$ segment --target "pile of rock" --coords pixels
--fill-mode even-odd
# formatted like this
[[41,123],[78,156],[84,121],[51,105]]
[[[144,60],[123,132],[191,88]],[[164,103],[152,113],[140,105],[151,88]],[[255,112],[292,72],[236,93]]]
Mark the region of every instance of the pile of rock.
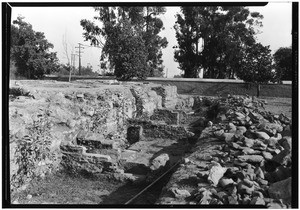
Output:
[[[291,166],[292,156],[291,150],[292,146],[291,127],[291,123],[289,119],[283,115],[274,115],[262,109],[264,102],[259,101],[248,97],[233,97],[231,96],[221,101],[222,105],[227,106],[226,112],[217,114],[218,123],[209,122],[207,127],[203,131],[194,150],[193,154],[186,158],[178,171],[174,174],[162,195],[158,203],[186,204],[233,205],[261,205],[273,208],[283,208],[288,207],[291,203],[291,178],[292,170]],[[192,176],[195,181],[192,187],[186,188],[180,184],[184,180],[191,179]],[[177,193],[182,191],[182,197]]]

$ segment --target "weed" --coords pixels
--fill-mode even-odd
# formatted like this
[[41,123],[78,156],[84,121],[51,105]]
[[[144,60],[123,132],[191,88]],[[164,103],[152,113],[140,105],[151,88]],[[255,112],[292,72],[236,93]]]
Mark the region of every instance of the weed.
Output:
[[50,150],[51,140],[52,137],[50,132],[51,124],[47,117],[42,116],[32,124],[27,127],[28,131],[28,135],[26,135],[19,139],[18,140],[16,136],[12,136],[17,143],[15,154],[16,162],[18,166],[18,169],[16,173],[12,175],[11,180],[12,189],[17,188],[25,184],[29,181],[36,177],[43,177],[54,169],[54,163],[57,158],[55,154]]

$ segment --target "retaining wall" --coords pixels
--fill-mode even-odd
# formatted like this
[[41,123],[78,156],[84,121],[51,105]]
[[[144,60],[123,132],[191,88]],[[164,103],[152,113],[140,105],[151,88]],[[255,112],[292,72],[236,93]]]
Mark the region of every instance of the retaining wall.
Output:
[[[223,95],[227,95],[228,93],[236,95],[252,95],[256,96],[256,86],[253,85],[251,86],[241,80],[223,79],[210,79],[188,78],[158,78],[152,77],[147,79],[143,82],[152,82],[154,83],[175,86],[177,87],[178,94],[198,95],[209,96]],[[261,90],[260,95],[263,97],[275,97],[292,98],[292,85],[291,81],[283,81],[283,84],[269,84],[261,85]],[[71,80],[80,80],[84,79],[99,80],[111,80],[112,82],[116,79],[113,77],[103,76],[95,77],[77,76],[73,76]],[[68,81],[68,76],[58,76],[48,75],[45,79],[50,79],[62,81]],[[131,82],[137,81],[136,79]]]

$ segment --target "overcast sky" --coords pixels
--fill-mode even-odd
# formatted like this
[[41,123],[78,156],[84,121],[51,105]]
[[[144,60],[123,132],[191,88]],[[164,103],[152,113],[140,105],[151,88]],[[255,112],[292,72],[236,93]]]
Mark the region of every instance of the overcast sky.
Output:
[[[94,70],[99,69],[100,48],[88,47],[90,42],[84,42],[84,39],[82,35],[83,31],[82,27],[80,25],[80,19],[86,19],[93,20],[93,16],[97,15],[93,8],[85,7],[12,7],[12,22],[19,15],[25,16],[25,21],[31,23],[34,30],[44,32],[46,37],[54,46],[53,52],[55,50],[61,63],[68,63],[64,52],[63,43],[63,37],[65,36],[70,49],[69,52],[73,49],[75,53],[75,47],[80,43],[87,45],[83,50],[82,59],[82,65],[85,66],[88,64],[92,65]],[[279,47],[289,47],[292,43],[291,29],[292,19],[292,6],[291,2],[280,3],[278,2],[272,2],[263,7],[249,7],[251,11],[256,11],[261,13],[264,17],[263,22],[262,33],[257,36],[257,40],[264,45],[270,45],[273,54]],[[160,35],[166,37],[169,43],[167,48],[163,50],[163,56],[165,71],[168,71],[168,77],[172,77],[182,72],[178,69],[178,65],[174,60],[174,51],[172,47],[177,43],[173,26],[175,22],[175,14],[180,11],[179,7],[166,7],[167,11],[162,17],[162,21],[164,22],[165,30]],[[75,64],[78,65],[78,56]]]

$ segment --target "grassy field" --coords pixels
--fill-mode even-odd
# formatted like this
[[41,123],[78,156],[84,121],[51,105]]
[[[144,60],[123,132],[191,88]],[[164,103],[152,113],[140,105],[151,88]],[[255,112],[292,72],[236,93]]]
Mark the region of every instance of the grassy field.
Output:
[[[165,82],[156,81],[156,83],[167,84],[173,85],[177,87],[178,94],[193,95],[213,96],[230,94],[237,95],[245,95],[247,94],[251,96],[256,96],[256,86],[252,86],[250,87],[243,83],[225,83],[220,82],[216,83],[212,82],[196,82],[190,81],[192,82],[180,81],[163,81]],[[292,86],[284,84],[271,84],[267,85],[261,85],[261,94],[260,92],[261,97],[269,97],[292,98]]]

